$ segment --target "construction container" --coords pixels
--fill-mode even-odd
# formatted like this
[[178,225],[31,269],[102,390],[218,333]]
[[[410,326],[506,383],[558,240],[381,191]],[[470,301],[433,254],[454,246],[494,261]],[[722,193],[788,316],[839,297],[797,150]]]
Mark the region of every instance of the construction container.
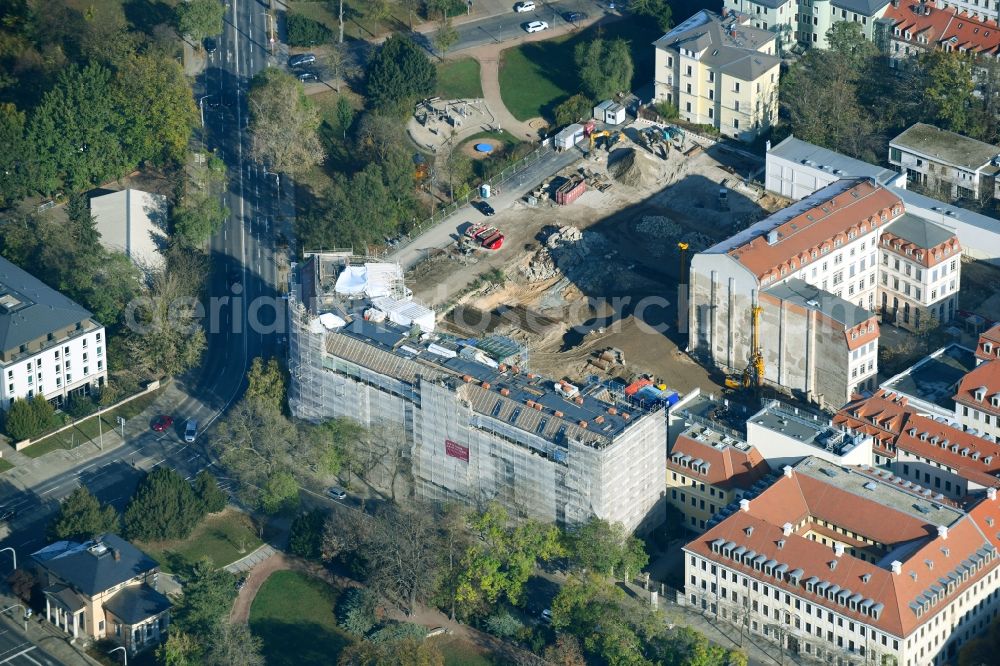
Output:
[[575,123],[568,126],[556,134],[554,138],[555,147],[560,150],[565,150],[574,147],[578,141],[582,139],[584,135],[584,126],[578,123]]
[[491,195],[491,188],[490,184],[483,183],[480,187],[480,196],[484,199],[488,199]]
[[624,391],[627,396],[634,396],[638,391],[644,387],[652,384],[651,380],[647,378],[643,378],[634,382],[626,387]]
[[567,205],[571,203],[581,196],[586,190],[586,182],[581,179],[577,181],[571,180],[559,187],[556,193],[556,203],[562,205]]

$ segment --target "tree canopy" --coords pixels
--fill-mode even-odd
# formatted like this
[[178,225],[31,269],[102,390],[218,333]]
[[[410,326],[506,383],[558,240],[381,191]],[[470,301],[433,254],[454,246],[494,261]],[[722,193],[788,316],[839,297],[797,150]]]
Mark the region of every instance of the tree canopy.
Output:
[[212,635],[218,623],[228,616],[237,593],[232,575],[223,569],[217,569],[210,559],[204,558],[196,563],[191,569],[180,604],[176,608],[172,618],[178,629],[204,641]]
[[189,35],[193,39],[199,41],[207,37],[222,34],[225,8],[222,3],[217,0],[188,0],[177,5],[177,23],[179,31],[183,34]]
[[124,513],[124,524],[128,538],[144,541],[155,541],[186,538],[205,515],[205,507],[188,482],[177,472],[167,466],[159,466],[143,478]]
[[12,402],[5,415],[5,429],[8,435],[16,441],[28,439],[44,433],[56,424],[54,408],[42,395],[37,395],[30,399],[24,398],[15,398]]
[[372,108],[395,115],[400,115],[406,112],[415,101],[432,93],[436,84],[436,69],[421,49],[408,38],[394,33],[383,44],[369,62],[367,73],[367,98]]
[[571,558],[575,565],[585,570],[596,572],[606,576],[624,576],[626,572],[636,574],[647,564],[649,559],[642,541],[630,533],[619,523],[612,524],[602,519],[593,518],[569,535]]
[[97,498],[84,486],[80,486],[62,501],[58,512],[48,530],[49,537],[54,540],[74,540],[85,541],[106,533],[118,533],[120,521],[117,511],[111,505],[101,505]]
[[574,53],[575,60],[583,89],[591,99],[608,99],[621,92],[630,90],[634,67],[628,43],[621,39],[608,41],[601,38],[597,38],[587,42],[578,44]]
[[292,75],[277,68],[267,68],[254,78],[249,95],[251,151],[253,158],[273,171],[298,175],[324,160],[324,153],[317,134],[320,123],[318,110],[305,94],[302,84]]

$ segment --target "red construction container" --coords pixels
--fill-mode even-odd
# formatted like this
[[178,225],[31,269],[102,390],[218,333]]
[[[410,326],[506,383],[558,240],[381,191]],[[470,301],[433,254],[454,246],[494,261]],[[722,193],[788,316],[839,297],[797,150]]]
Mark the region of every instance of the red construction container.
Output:
[[482,241],[482,247],[489,250],[496,250],[500,248],[504,240],[504,234],[497,232]]
[[647,378],[643,378],[636,381],[626,387],[624,391],[627,396],[631,396],[635,395],[638,391],[646,386],[652,385],[652,381]]
[[480,231],[476,233],[475,238],[480,241],[481,241],[489,237],[498,232],[498,230],[494,227],[483,227]]
[[476,238],[477,235],[487,228],[485,225],[470,225],[464,233],[467,237],[472,238]]
[[594,130],[596,126],[596,120],[592,119],[583,124],[584,130],[584,136],[589,137]]
[[586,181],[580,180],[574,185],[566,184],[559,188],[556,193],[556,203],[562,205],[567,205],[571,203],[581,196],[586,190]]

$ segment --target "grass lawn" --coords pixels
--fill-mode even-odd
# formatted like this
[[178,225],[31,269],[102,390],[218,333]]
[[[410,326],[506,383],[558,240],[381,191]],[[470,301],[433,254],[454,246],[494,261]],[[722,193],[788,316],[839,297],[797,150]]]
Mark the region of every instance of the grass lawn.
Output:
[[634,65],[633,89],[653,80],[654,50],[651,43],[662,34],[656,26],[638,19],[626,19],[601,26],[593,26],[582,32],[544,41],[527,43],[502,52],[499,79],[502,98],[506,107],[517,119],[522,121],[541,116],[551,120],[556,106],[578,91],[579,83],[573,52],[577,44],[589,41],[600,35],[607,40],[622,38],[629,42]]
[[484,649],[468,641],[452,636],[442,636],[431,639],[437,642],[444,657],[444,666],[492,666],[499,663],[492,658]]
[[481,98],[483,94],[481,85],[480,68],[479,62],[472,58],[463,58],[455,60],[443,62],[437,65],[437,87],[435,94],[445,99]]
[[[132,400],[118,408],[105,413],[100,417],[100,426],[97,417],[89,417],[72,428],[38,441],[22,451],[27,457],[36,458],[58,449],[72,449],[90,440],[99,441],[102,432],[110,432],[120,429],[117,420],[119,416],[128,420],[142,412],[154,401],[161,389]],[[141,424],[141,427],[148,427],[148,424]]]
[[15,466],[5,459],[0,458],[0,473],[4,472],[14,467]]
[[339,592],[320,580],[295,571],[277,571],[268,578],[258,592],[251,607],[249,625],[251,629],[263,642],[263,655],[268,666],[325,666],[336,663],[339,652],[352,641],[347,634],[337,627],[334,612]]
[[161,563],[161,569],[170,572],[176,572],[206,556],[210,558],[219,567],[229,564],[252,552],[262,543],[248,516],[230,508],[220,513],[208,516],[186,540],[142,544],[143,549]]
[[498,132],[493,132],[485,131],[474,134],[466,138],[456,147],[486,139],[500,140],[503,144],[503,151],[512,149],[523,141],[519,139],[505,130]]

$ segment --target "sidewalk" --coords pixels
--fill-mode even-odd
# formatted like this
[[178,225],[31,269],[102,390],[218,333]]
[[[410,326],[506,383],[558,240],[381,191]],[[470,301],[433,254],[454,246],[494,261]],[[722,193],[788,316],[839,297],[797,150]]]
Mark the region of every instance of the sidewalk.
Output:
[[[14,609],[14,618],[5,616],[0,625],[9,632],[23,637],[49,655],[67,666],[100,666],[97,661],[84,653],[81,647],[72,644],[70,636],[45,620],[44,614],[34,615],[27,621],[27,633],[25,633],[20,609]],[[23,602],[5,590],[0,595],[0,602],[5,607]],[[24,656],[31,656],[30,652]]]

